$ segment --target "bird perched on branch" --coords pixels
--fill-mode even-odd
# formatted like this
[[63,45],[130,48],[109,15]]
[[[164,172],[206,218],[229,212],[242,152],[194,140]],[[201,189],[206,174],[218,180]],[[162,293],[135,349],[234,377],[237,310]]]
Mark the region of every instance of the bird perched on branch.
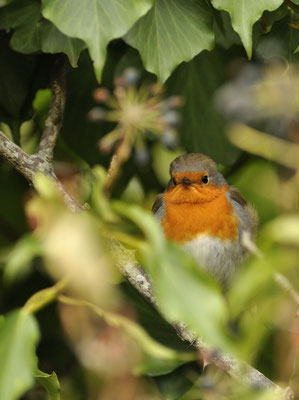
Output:
[[181,244],[190,252],[201,267],[205,269],[219,281],[223,286],[227,286],[236,269],[242,262],[246,253],[246,249],[243,242],[244,235],[254,236],[258,222],[257,213],[246,201],[237,188],[229,186],[221,173],[217,171],[217,167],[214,161],[202,154],[190,153],[177,158],[170,164],[170,174],[171,178],[164,192],[158,195],[153,206],[153,211],[160,221],[167,238]]

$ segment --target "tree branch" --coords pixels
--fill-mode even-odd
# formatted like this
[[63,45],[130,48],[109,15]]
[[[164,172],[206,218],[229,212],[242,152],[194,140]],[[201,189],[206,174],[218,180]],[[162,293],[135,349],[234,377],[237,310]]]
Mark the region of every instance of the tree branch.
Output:
[[[257,370],[245,362],[238,359],[230,355],[214,351],[210,346],[206,344],[202,338],[195,336],[182,322],[167,321],[175,328],[178,335],[182,340],[191,344],[195,349],[199,350],[204,357],[214,364],[220,369],[225,371],[231,376],[241,383],[256,388],[267,389],[271,389],[284,400],[290,400],[294,399],[294,394],[290,388],[283,389],[270,380]],[[147,275],[139,264],[135,258],[133,251],[125,249],[120,243],[114,240],[110,242],[109,246],[114,258],[117,268],[138,291],[142,295],[158,310],[160,310],[153,293],[152,285]]]
[[53,71],[51,78],[51,92],[52,90],[51,102],[46,120],[45,125],[39,145],[37,149],[36,154],[50,163],[53,158],[53,152],[59,133],[62,121],[66,97],[66,61],[65,57],[60,57],[55,60]]
[[34,179],[37,173],[41,173],[50,177],[55,183],[62,195],[67,206],[73,211],[79,211],[84,208],[67,192],[59,181],[55,174],[53,166],[53,151],[59,132],[61,125],[64,110],[66,94],[66,68],[64,59],[59,58],[56,62],[51,79],[52,98],[45,124],[45,127],[38,147],[35,154],[30,155],[23,150],[16,144],[11,141],[4,133],[0,131],[0,155],[4,158],[28,180],[32,186],[34,183]]
[[25,152],[17,145],[10,140],[4,133],[0,131],[0,154],[17,170],[31,183],[36,173],[36,166],[34,161],[32,157]]

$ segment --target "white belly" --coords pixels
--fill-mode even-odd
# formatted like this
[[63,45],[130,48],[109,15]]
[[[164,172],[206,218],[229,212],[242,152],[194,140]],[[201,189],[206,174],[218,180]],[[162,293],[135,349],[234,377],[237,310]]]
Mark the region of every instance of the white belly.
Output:
[[212,238],[205,235],[199,235],[199,236],[186,244],[184,246],[192,255],[200,267],[205,269],[219,281],[224,284],[228,282],[234,273],[236,269],[242,262],[245,254],[244,250],[238,240],[234,241],[226,240],[224,241],[217,238]]

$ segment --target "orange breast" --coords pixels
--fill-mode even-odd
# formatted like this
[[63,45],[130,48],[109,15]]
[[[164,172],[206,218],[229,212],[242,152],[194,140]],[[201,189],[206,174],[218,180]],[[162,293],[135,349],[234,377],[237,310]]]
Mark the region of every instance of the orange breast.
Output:
[[225,240],[225,239],[236,240],[238,236],[238,220],[229,201],[227,200],[226,193],[227,189],[218,189],[222,191],[216,197],[210,201],[197,203],[176,203],[169,201],[167,191],[164,195],[166,210],[162,225],[167,238],[179,242],[185,242],[193,239],[199,234],[205,234]]

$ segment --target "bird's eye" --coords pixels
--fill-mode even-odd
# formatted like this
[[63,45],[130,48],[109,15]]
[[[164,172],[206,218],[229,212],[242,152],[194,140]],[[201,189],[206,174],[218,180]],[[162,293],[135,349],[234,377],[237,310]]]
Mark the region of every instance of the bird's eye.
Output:
[[172,182],[174,186],[176,185],[176,181],[174,177],[172,177]]
[[207,184],[209,181],[209,179],[207,175],[206,175],[202,177],[202,183]]

